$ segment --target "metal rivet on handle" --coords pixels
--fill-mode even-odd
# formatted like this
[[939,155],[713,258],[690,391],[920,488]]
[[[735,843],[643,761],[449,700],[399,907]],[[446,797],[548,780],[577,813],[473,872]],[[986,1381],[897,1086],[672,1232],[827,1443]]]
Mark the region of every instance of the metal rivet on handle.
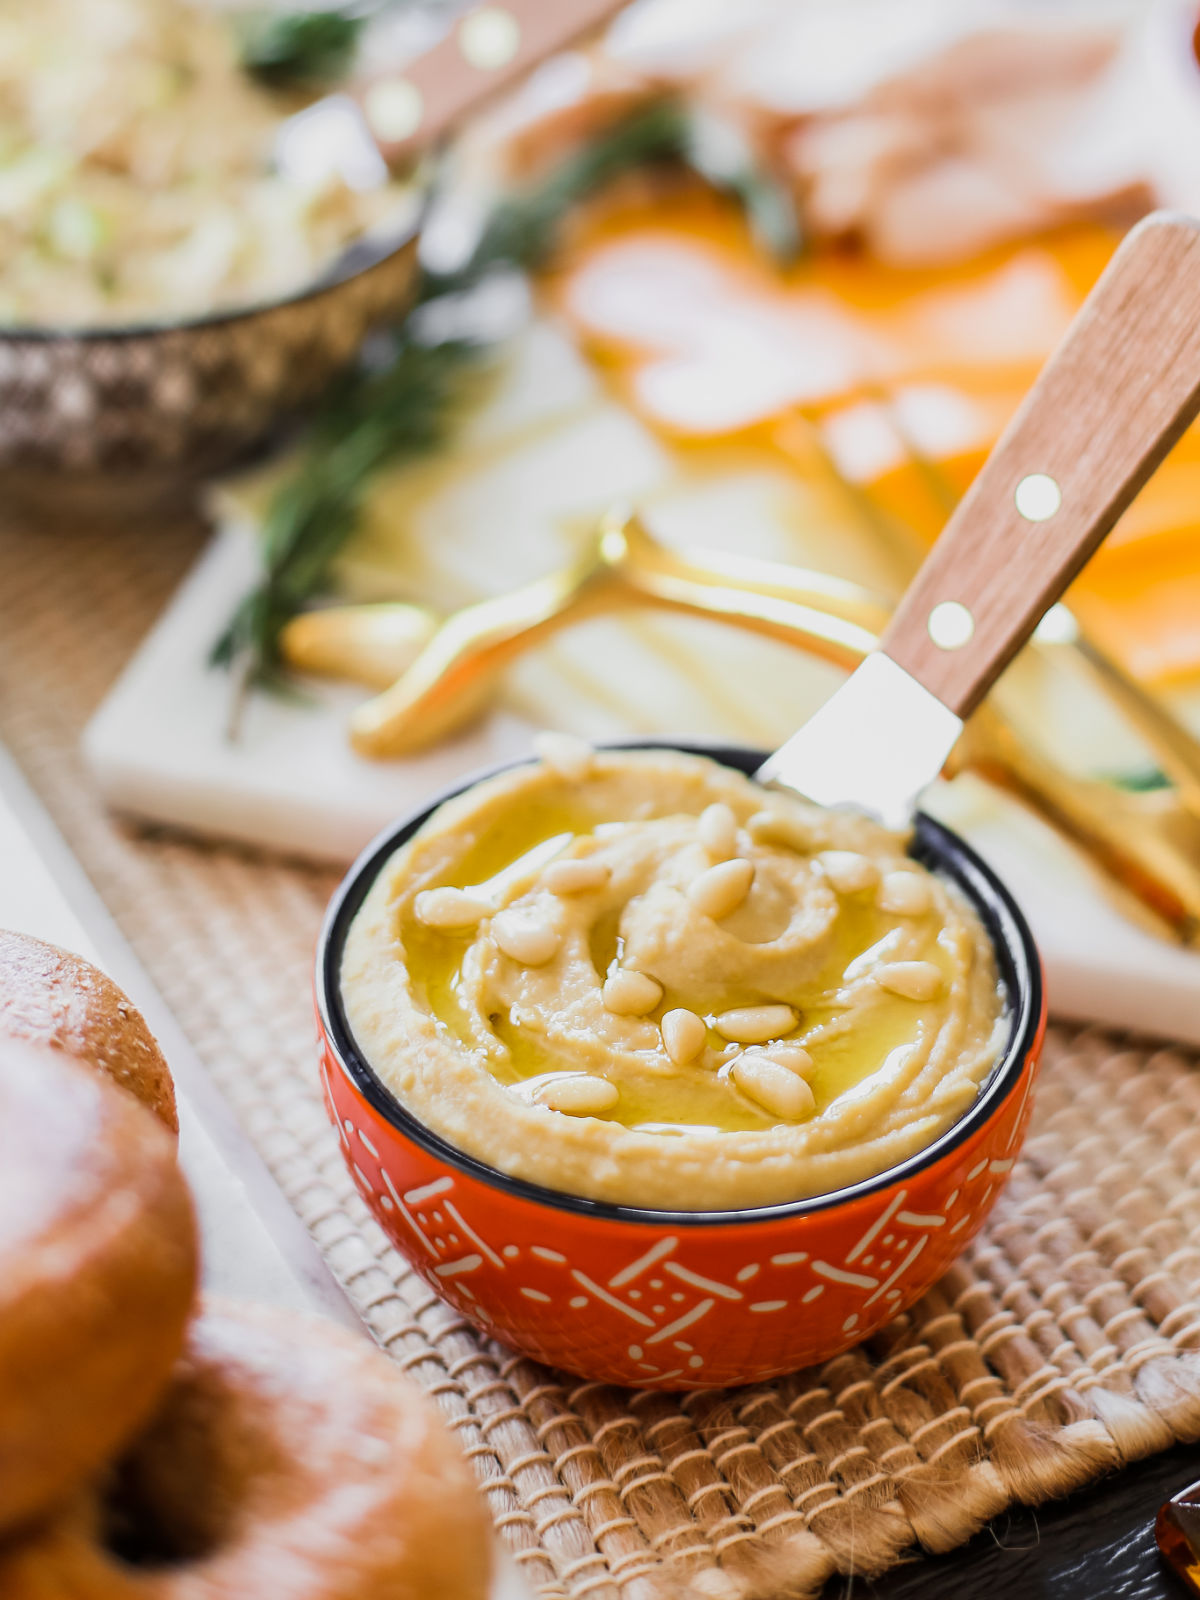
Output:
[[1041,473],[1026,475],[1017,485],[1014,496],[1017,511],[1026,520],[1033,522],[1045,521],[1054,516],[1061,506],[1062,494],[1059,485],[1051,476]]
[[469,64],[480,70],[496,70],[508,64],[517,54],[520,44],[520,26],[516,18],[507,10],[499,6],[484,5],[473,12],[460,23],[457,36],[460,50]]
[[424,110],[422,96],[416,85],[402,77],[382,80],[372,85],[364,95],[363,110],[372,130],[379,139],[389,142],[400,142],[411,138],[420,126]]
[[975,630],[975,622],[971,611],[963,604],[956,601],[943,601],[934,606],[927,620],[927,631],[931,640],[938,648],[949,651],[960,649],[971,640]]

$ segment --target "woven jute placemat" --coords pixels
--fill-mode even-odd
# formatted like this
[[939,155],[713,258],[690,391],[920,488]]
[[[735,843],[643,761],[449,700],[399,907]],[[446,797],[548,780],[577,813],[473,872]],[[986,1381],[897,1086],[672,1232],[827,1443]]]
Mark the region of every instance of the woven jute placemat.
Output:
[[986,1231],[941,1285],[876,1339],[821,1368],[752,1389],[679,1398],[581,1383],[483,1341],[406,1269],[353,1191],[320,1105],[309,997],[311,949],[333,874],[227,848],[126,829],[105,815],[78,760],[78,733],[199,548],[201,529],[183,519],[152,530],[0,532],[0,735],[24,769],[378,1340],[438,1401],[476,1467],[498,1528],[535,1593],[582,1600],[660,1600],[683,1593],[742,1600],[815,1595],[835,1573],[876,1574],[914,1550],[947,1551],[1008,1506],[1058,1497],[1104,1472],[1200,1435],[1200,1081],[1195,1056],[1091,1031],[1051,1031],[1030,1140]]

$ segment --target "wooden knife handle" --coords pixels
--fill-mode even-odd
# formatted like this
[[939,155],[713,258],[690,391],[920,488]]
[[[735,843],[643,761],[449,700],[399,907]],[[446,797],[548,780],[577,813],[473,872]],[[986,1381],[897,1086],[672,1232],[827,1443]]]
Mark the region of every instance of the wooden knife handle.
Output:
[[1143,221],[1127,236],[921,567],[881,642],[881,648],[959,716],[970,713],[1131,502],[1200,408],[1200,222],[1159,212]]
[[613,16],[628,0],[503,0],[474,6],[455,19],[447,34],[432,48],[397,71],[356,86],[355,91],[375,139],[388,162],[403,160],[430,146],[478,106],[510,85],[534,66]]

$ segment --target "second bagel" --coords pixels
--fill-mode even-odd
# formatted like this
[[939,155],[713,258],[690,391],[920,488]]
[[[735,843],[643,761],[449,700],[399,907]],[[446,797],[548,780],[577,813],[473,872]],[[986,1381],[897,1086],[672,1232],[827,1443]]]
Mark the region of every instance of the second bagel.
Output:
[[154,1419],[107,1477],[22,1542],[0,1548],[0,1592],[6,1600],[301,1600],[486,1600],[490,1565],[490,1537],[484,1508],[467,1465],[430,1401],[367,1342],[315,1318],[235,1306],[216,1306],[196,1320],[170,1387]]

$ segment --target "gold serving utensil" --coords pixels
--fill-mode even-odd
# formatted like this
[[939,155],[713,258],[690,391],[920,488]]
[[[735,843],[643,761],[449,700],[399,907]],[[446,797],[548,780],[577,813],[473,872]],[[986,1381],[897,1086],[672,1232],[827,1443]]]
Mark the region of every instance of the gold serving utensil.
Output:
[[[400,604],[340,607],[298,618],[284,632],[281,649],[289,665],[386,688],[351,716],[351,737],[360,752],[378,758],[416,753],[461,728],[496,698],[503,669],[537,642],[587,617],[639,607],[654,607],[714,618],[787,643],[850,671],[874,645],[891,615],[886,604],[851,582],[779,564],[710,552],[681,554],[658,543],[635,516],[614,512],[602,521],[591,549],[575,563],[518,591],[468,607],[446,620],[418,653],[416,640],[434,619],[424,608]],[[949,760],[947,776],[968,768],[1027,803],[1098,865],[1143,922],[1183,943],[1200,942],[1200,821],[1180,804],[1176,790],[1137,794],[1069,774],[1012,727],[993,702],[976,711]],[[1187,774],[1190,759],[1185,745],[1176,768]]]
[[[376,759],[411,754],[449,735],[473,717],[495,696],[500,672],[522,653],[565,627],[597,615],[643,606],[726,619],[760,634],[796,644],[840,666],[852,667],[871,646],[880,614],[877,604],[839,580],[739,558],[709,557],[698,563],[660,546],[635,517],[616,512],[603,519],[591,549],[570,566],[508,594],[480,602],[451,616],[408,670],[388,689],[352,713],[350,738],[359,751]],[[282,650],[288,658],[289,640],[285,633]]]

